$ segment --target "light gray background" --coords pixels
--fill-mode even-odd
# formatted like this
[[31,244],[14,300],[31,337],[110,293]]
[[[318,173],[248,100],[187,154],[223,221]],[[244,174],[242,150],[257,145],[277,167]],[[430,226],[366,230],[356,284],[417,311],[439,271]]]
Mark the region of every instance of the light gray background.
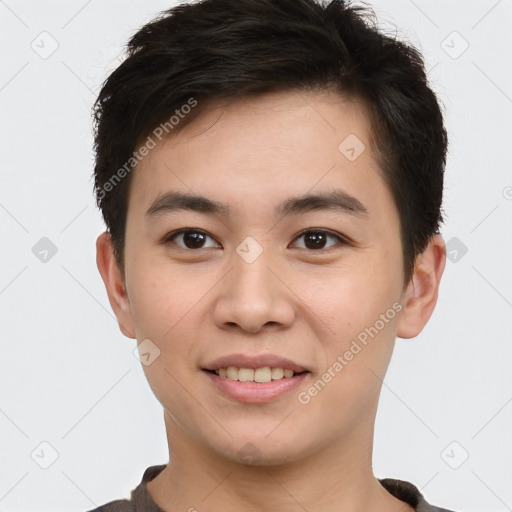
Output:
[[[137,344],[120,333],[95,264],[95,239],[104,227],[92,195],[92,148],[91,107],[102,81],[116,66],[124,44],[139,26],[176,2],[157,0],[138,2],[88,0],[27,2],[0,0],[1,67],[0,72],[1,139],[0,233],[1,237],[0,298],[0,511],[84,511],[114,499],[127,497],[147,466],[168,462],[162,408],[153,396],[133,351]],[[512,387],[511,383],[512,329],[512,192],[511,153],[512,75],[510,65],[512,0],[435,1],[381,0],[373,4],[382,25],[420,47],[425,57],[430,78],[445,107],[451,148],[446,173],[444,237],[455,261],[448,260],[435,313],[421,335],[412,340],[398,340],[382,393],[376,428],[374,465],[376,476],[406,479],[418,486],[432,504],[469,512],[512,510]],[[42,237],[48,237],[59,251],[45,263],[39,260],[31,250]]]

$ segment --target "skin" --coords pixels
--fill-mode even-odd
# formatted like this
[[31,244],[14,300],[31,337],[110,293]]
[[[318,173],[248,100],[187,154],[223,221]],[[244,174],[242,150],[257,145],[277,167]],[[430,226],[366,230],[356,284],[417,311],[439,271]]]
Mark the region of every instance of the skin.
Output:
[[[130,338],[149,339],[160,349],[160,356],[144,369],[148,382],[164,409],[170,461],[165,470],[147,485],[153,499],[162,509],[211,511],[274,510],[410,512],[413,508],[389,494],[378,482],[372,472],[373,433],[379,395],[396,339],[417,337],[433,313],[446,260],[445,242],[437,234],[417,260],[413,279],[404,287],[398,212],[371,150],[368,118],[362,105],[328,91],[279,93],[214,105],[179,132],[158,144],[133,172],[126,229],[125,276],[116,264],[107,232],[97,239],[97,264],[122,332]],[[243,403],[222,395],[199,368],[215,358],[238,352],[251,354],[274,353],[296,361],[312,371],[299,389],[264,404]],[[276,218],[273,206],[290,197],[340,188],[359,199],[368,211],[367,219],[339,211],[316,211]],[[308,389],[350,346],[359,333],[376,322],[397,301],[403,309],[306,405],[296,400],[299,391]],[[194,193],[229,204],[233,217],[211,216],[186,210],[148,218],[145,212],[160,194],[170,191]],[[297,236],[309,228],[321,228],[350,238],[350,246],[328,236],[322,249],[307,248],[308,236]],[[168,233],[183,228],[197,228],[208,232],[202,249],[187,248],[183,235],[162,244]],[[357,159],[351,162],[337,148],[348,134],[355,134],[367,147]],[[256,239],[264,252],[250,265],[235,250],[248,235]],[[255,445],[259,459],[245,464],[240,461],[240,450],[247,442]]]

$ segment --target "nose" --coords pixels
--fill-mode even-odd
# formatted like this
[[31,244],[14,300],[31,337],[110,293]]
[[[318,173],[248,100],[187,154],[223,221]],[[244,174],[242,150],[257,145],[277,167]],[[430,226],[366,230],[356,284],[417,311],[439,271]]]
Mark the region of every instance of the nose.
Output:
[[265,251],[254,261],[249,263],[235,253],[231,269],[216,288],[218,294],[213,313],[215,324],[222,329],[241,329],[247,332],[256,333],[263,329],[280,329],[291,326],[294,321],[296,313],[293,300],[293,292],[288,288],[282,271],[264,254],[269,251]]

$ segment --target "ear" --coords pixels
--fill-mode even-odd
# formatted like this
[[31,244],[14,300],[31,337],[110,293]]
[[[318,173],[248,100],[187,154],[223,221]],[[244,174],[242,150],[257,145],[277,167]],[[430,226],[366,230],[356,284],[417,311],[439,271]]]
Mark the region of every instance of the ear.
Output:
[[403,308],[397,320],[397,336],[406,339],[415,337],[421,332],[433,313],[437,300],[440,282],[446,264],[446,244],[440,235],[436,234],[431,239],[425,251],[417,257],[413,276],[402,299]]
[[96,263],[106,288],[110,304],[117,318],[121,332],[127,337],[135,339],[135,333],[128,295],[127,295],[123,276],[115,258],[110,235],[108,232],[104,232],[97,238],[96,245]]

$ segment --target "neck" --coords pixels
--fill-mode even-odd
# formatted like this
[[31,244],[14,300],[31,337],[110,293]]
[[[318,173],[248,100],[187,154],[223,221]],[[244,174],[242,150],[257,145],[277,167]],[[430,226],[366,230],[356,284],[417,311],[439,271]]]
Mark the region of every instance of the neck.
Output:
[[352,432],[346,433],[341,441],[314,448],[310,454],[295,460],[274,465],[270,464],[249,466],[220,456],[191,439],[166,412],[165,419],[170,451],[169,464],[157,477],[147,484],[147,488],[155,503],[165,510],[177,510],[209,512],[219,511],[230,512],[245,510],[260,512],[275,510],[282,512],[295,512],[299,510],[333,512],[363,510],[385,512],[414,512],[410,506],[395,498],[384,489],[375,478],[372,471],[372,456],[373,422],[366,428],[359,427]]

